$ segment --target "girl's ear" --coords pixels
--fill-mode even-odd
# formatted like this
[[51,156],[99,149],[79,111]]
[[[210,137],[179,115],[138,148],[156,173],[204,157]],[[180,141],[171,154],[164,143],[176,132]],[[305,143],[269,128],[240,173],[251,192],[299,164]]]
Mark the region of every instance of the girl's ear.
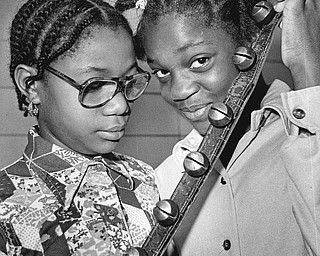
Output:
[[14,73],[14,77],[17,85],[22,94],[24,94],[29,102],[31,102],[34,104],[40,104],[40,100],[39,93],[37,87],[38,82],[33,80],[29,78],[37,74],[37,70],[35,68],[28,66],[24,64],[19,64],[16,68]]

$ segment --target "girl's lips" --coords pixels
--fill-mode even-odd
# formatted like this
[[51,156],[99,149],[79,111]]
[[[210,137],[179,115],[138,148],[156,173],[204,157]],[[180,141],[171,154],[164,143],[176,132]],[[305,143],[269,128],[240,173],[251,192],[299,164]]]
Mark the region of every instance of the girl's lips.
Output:
[[119,140],[123,137],[124,133],[124,129],[117,131],[104,130],[106,131],[101,130],[96,133],[103,139],[114,141],[118,141]]
[[211,106],[211,104],[207,104],[209,105],[204,105],[193,110],[190,107],[190,110],[185,108],[186,109],[180,109],[181,113],[189,120],[193,122],[200,121],[204,120],[208,118],[208,112]]

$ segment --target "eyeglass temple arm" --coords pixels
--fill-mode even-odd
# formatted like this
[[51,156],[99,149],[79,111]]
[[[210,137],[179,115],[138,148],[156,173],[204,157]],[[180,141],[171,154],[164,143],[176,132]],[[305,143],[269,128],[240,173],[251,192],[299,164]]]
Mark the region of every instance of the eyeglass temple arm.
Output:
[[82,86],[80,85],[71,78],[67,76],[55,69],[49,66],[48,65],[45,69],[57,76],[74,87],[79,90],[83,89],[82,88]]

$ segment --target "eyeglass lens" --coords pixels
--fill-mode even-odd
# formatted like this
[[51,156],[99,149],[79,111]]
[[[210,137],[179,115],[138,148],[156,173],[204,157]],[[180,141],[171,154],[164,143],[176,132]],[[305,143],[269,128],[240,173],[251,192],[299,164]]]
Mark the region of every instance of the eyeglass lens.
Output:
[[146,75],[142,74],[141,75],[137,75],[133,78],[125,83],[125,96],[127,100],[134,100],[141,96],[141,95],[144,91],[145,90],[148,83],[148,78]]
[[[118,82],[111,80],[99,80],[95,81],[91,81],[84,89],[82,93],[82,104],[88,107],[93,107],[105,103],[113,98],[118,86]],[[143,74],[137,74],[133,78],[129,80],[124,83],[124,87],[122,90],[126,99],[130,101],[138,98],[142,94],[146,87],[148,83],[148,79],[147,75]]]

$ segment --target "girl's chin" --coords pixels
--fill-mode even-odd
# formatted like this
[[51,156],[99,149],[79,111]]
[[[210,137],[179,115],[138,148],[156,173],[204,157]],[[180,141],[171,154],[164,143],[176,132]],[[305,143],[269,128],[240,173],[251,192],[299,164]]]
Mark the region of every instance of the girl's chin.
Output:
[[101,145],[97,147],[97,145],[95,145],[95,148],[91,148],[90,150],[82,150],[82,152],[78,151],[77,152],[87,157],[92,158],[97,157],[95,156],[107,155],[114,151],[116,147],[118,144],[118,142],[108,142],[108,144],[106,145]]
[[207,131],[210,124],[208,120],[205,120],[201,122],[192,122],[192,124],[194,128],[195,129],[203,136],[205,135]]

